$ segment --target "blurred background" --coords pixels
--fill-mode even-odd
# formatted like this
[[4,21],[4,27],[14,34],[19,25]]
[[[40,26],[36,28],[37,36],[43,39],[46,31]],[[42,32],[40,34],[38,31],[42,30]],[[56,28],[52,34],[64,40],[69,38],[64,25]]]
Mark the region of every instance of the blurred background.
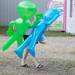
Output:
[[[54,24],[50,26],[52,27],[48,27],[47,32],[45,34],[49,36],[50,35],[54,35],[52,36],[56,35],[65,36],[63,35],[67,36],[65,35],[71,35],[64,32],[67,30],[65,29],[64,18],[65,15],[64,14],[65,10],[64,9],[65,4],[64,3],[65,0],[64,1],[62,0],[30,0],[37,4],[38,7],[38,11],[42,13],[46,11],[48,9],[53,7],[56,8],[62,8],[63,9],[63,13],[61,17],[59,18],[57,18],[59,19],[55,21],[57,22],[52,23]],[[0,0],[0,34],[6,34],[7,29],[8,27],[8,23],[12,20],[14,20],[18,18],[19,16],[18,17],[16,8],[18,3],[22,1],[25,1],[23,0]]]

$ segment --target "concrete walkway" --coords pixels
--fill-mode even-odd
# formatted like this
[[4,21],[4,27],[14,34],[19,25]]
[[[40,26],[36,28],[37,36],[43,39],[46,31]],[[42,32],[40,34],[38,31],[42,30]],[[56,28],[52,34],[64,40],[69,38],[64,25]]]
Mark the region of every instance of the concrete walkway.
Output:
[[4,36],[0,36],[0,75],[75,75],[75,37],[47,37],[48,43],[47,45],[40,45],[42,44],[37,45],[37,47],[36,54],[39,60],[39,62],[43,64],[44,66],[44,67],[40,69],[36,69],[34,66],[33,60],[31,56],[28,57],[27,62],[30,66],[30,68],[24,68],[20,67],[20,59],[18,59],[18,57],[14,54],[13,50],[14,50],[15,47],[16,49],[16,43],[14,44],[10,47],[8,52],[7,53],[3,53],[1,49],[2,46],[4,42],[8,37]]

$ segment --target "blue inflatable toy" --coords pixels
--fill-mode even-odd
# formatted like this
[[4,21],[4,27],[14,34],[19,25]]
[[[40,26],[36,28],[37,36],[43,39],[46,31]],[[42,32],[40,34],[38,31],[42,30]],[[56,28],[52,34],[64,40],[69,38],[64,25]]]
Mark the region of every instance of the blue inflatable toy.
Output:
[[60,15],[60,13],[61,11],[57,9],[50,9],[46,11],[43,15],[43,16],[40,20],[37,25],[36,24],[34,29],[29,36],[23,43],[22,45],[15,50],[15,52],[21,59],[23,55],[23,50],[26,48],[28,48],[28,52],[34,57],[35,57],[35,48],[36,42],[39,42],[37,41],[41,39],[43,34],[48,26],[52,24]]

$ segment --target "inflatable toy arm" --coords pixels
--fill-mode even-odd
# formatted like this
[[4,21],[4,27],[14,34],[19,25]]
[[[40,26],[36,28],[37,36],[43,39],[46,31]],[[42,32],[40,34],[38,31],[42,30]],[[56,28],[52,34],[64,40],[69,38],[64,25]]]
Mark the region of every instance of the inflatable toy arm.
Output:
[[38,12],[37,14],[36,12],[34,24],[37,24],[42,17],[43,16],[42,13]]
[[15,24],[14,20],[13,22],[12,20],[10,23],[9,21],[8,28],[7,34],[10,36],[13,35],[14,31],[13,28]]
[[35,18],[36,16],[36,21],[38,21],[42,18],[43,14],[39,12],[37,14],[36,12]]

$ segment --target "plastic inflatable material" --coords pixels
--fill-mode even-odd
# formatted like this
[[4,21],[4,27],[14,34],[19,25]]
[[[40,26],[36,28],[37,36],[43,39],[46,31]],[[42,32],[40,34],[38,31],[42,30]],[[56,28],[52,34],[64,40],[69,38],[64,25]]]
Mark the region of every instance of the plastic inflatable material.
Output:
[[[38,21],[42,16],[42,14],[38,12],[37,13],[37,8],[36,4],[32,3],[34,2],[28,1],[24,1],[20,3],[19,3],[17,7],[18,14],[20,17],[20,18],[10,22],[9,24],[9,28],[8,29],[7,34],[10,36],[8,40],[4,43],[3,48],[2,50],[5,51],[16,41],[17,41],[17,45],[20,46],[23,42],[23,36],[29,29],[34,27],[35,23],[36,25]],[[32,24],[31,22],[30,24],[30,20],[34,15],[35,19]]]
[[35,27],[31,34],[29,36],[23,43],[22,45],[15,50],[15,52],[21,59],[22,57],[22,53],[25,47],[26,48],[27,47],[28,48],[28,52],[34,57],[35,57],[35,46],[37,41],[41,38],[47,27],[53,23],[60,15],[60,10],[56,9],[50,9],[46,11],[43,15],[43,17],[42,17],[37,25],[35,25]]

